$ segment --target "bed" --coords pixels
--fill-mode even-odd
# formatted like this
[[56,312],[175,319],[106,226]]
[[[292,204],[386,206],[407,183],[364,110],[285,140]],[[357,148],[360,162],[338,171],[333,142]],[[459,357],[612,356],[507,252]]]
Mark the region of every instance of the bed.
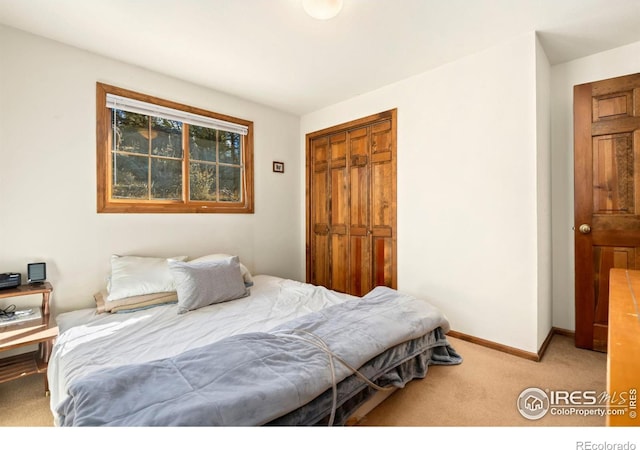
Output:
[[[246,290],[244,295],[186,309],[182,299],[187,295],[176,271],[172,272],[176,300],[170,296],[150,305],[148,291],[139,296],[147,303],[128,309],[105,311],[104,303],[116,304],[117,300],[105,300],[108,290],[115,291],[112,277],[100,299],[96,296],[97,307],[60,314],[56,318],[60,332],[52,351],[47,374],[50,388],[50,402],[55,424],[59,426],[175,426],[342,425],[351,423],[395,389],[404,387],[412,379],[425,377],[430,365],[459,364],[462,360],[446,339],[449,324],[444,314],[427,302],[380,286],[361,298],[329,290],[323,287],[267,275],[251,275],[235,256],[221,260],[220,255],[212,260],[168,261],[175,266],[210,270],[219,261],[230,262],[234,274],[238,273]],[[196,286],[200,295],[202,283],[220,286],[220,280],[206,276]],[[127,282],[138,282],[128,274]]]

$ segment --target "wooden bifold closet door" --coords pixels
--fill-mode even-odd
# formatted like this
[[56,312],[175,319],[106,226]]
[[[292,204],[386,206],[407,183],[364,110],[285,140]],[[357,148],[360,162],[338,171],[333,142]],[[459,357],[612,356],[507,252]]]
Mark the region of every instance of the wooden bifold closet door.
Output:
[[377,285],[397,288],[396,237],[396,109],[306,135],[307,137],[306,163],[307,171],[307,282],[361,297]]

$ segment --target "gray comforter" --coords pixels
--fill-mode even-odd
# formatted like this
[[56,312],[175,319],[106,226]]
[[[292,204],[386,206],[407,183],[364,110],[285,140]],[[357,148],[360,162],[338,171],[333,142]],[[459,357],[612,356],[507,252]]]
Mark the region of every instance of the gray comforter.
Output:
[[[215,426],[263,425],[306,404],[352,374],[352,370],[334,359],[334,371],[330,369],[328,351],[311,344],[308,339],[325,346],[333,353],[353,367],[359,367],[392,347],[425,336],[439,327],[443,333],[449,330],[448,321],[440,311],[426,302],[385,287],[378,287],[361,299],[342,303],[291,321],[267,333],[250,333],[233,336],[173,357],[146,363],[127,365],[89,374],[69,385],[69,396],[58,408],[61,426]],[[440,345],[446,345],[446,340],[440,340]],[[454,358],[450,363],[460,362]]]

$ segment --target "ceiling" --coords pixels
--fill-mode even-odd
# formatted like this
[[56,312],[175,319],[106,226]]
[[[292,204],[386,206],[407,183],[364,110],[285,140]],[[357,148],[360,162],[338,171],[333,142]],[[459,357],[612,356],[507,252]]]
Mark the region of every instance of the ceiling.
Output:
[[556,64],[640,40],[640,0],[345,0],[341,14],[332,20],[320,21],[306,15],[299,0],[0,0],[0,23],[83,49],[299,115],[316,110],[423,72],[492,46],[523,33],[537,31],[551,64]]

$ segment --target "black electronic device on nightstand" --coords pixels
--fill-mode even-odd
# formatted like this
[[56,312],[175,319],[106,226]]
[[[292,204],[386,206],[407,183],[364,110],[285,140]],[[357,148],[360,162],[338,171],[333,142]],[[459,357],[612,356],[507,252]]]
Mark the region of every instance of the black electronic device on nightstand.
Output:
[[28,284],[42,284],[46,279],[46,263],[42,262],[38,263],[32,263],[28,264]]
[[21,273],[0,273],[0,289],[11,288],[18,287],[21,283]]

